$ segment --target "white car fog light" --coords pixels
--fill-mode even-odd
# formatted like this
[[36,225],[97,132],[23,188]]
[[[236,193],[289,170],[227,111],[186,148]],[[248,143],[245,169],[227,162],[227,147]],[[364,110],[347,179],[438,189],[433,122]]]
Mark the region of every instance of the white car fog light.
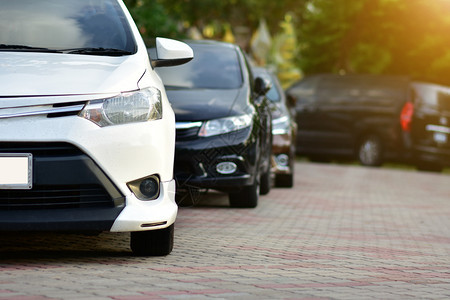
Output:
[[144,178],[128,183],[128,186],[133,193],[135,194],[138,199],[143,200],[153,200],[159,197],[160,191],[160,182],[158,176],[153,175],[148,177]]
[[158,194],[159,188],[157,180],[154,178],[147,178],[149,179],[144,179],[141,183],[139,188],[141,193],[145,196],[149,198],[153,198],[154,197]]
[[275,159],[277,164],[280,166],[288,166],[289,162],[289,156],[285,154],[279,154],[281,155],[277,155]]
[[237,165],[233,162],[222,162],[218,164],[217,163],[216,169],[219,174],[233,174],[237,169]]

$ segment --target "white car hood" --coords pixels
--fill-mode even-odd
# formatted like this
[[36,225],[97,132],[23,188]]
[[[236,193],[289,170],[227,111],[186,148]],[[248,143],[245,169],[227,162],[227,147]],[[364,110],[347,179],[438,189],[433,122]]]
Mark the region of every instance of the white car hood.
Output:
[[137,89],[139,80],[145,72],[146,67],[136,55],[115,57],[66,54],[18,52],[0,52],[0,98],[17,97],[29,97],[82,95],[93,94],[118,93]]

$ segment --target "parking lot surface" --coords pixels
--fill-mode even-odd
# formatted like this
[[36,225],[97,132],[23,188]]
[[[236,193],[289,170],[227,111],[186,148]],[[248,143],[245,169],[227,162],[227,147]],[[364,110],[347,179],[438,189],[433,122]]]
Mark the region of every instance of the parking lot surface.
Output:
[[176,224],[174,251],[167,257],[133,257],[129,248],[129,234],[104,233],[98,236],[40,233],[2,234],[0,238],[0,299],[42,300],[47,299],[104,299],[129,300],[152,299],[450,299],[450,175],[395,169],[297,162],[295,187],[291,189],[272,189],[269,195],[261,197],[256,209],[230,209],[226,195],[215,193],[201,195],[196,206],[180,208]]

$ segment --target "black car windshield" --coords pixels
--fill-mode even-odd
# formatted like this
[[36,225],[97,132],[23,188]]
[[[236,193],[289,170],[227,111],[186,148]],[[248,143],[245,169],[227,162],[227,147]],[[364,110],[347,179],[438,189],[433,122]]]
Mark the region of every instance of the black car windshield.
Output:
[[235,49],[227,47],[223,47],[207,44],[190,44],[194,52],[194,59],[183,65],[167,68],[157,68],[156,70],[167,88],[212,89],[235,89],[241,87],[243,80],[238,55]]
[[127,20],[117,0],[12,0],[0,2],[0,51],[66,52],[80,54],[103,55],[121,55],[136,53],[136,45]]
[[279,102],[280,100],[280,96],[276,87],[273,83],[271,87],[269,90],[266,94],[266,96],[270,101],[275,102]]

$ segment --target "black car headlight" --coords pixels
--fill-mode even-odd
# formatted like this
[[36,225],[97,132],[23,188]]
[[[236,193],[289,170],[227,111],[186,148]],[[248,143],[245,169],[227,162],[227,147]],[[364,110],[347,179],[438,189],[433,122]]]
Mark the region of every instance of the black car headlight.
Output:
[[288,116],[285,116],[275,119],[272,120],[272,134],[275,135],[279,135],[288,134],[290,130],[290,121]]
[[247,114],[245,115],[236,116],[230,117],[217,119],[206,121],[203,124],[198,134],[198,135],[202,137],[206,137],[224,134],[242,129],[250,126],[252,122],[252,114]]
[[148,88],[135,92],[123,93],[115,97],[104,99],[89,101],[79,115],[80,116],[89,120],[101,127],[115,125],[161,119],[162,117],[162,113],[161,92],[155,88]]

